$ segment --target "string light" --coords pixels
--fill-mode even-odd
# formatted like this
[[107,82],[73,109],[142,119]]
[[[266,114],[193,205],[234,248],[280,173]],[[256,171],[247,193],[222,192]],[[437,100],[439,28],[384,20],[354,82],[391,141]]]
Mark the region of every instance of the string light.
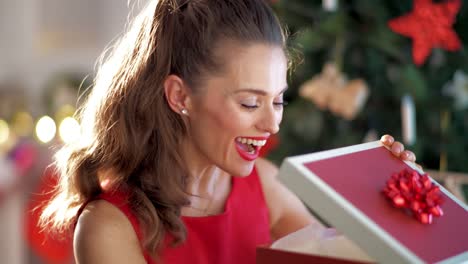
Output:
[[10,133],[10,129],[7,122],[5,120],[1,119],[0,120],[0,144],[2,144],[6,143],[9,138]]
[[54,121],[51,117],[47,116],[42,116],[38,121],[36,125],[36,130],[35,128],[37,138],[43,143],[47,143],[51,141],[55,136],[56,132],[56,125]]
[[11,125],[11,129],[13,133],[14,134],[21,137],[27,137],[31,136],[34,126],[34,121],[32,117],[29,113],[22,111],[20,111],[15,114],[12,119]]
[[81,132],[80,129],[81,129],[79,124],[78,121],[71,117],[67,117],[62,120],[62,121],[59,126],[59,135],[62,141],[66,143],[72,143],[78,140],[80,136]]

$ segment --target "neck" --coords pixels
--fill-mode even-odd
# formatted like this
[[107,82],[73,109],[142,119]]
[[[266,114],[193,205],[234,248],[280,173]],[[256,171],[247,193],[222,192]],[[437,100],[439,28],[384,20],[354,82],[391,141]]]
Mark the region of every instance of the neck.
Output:
[[194,196],[199,196],[207,198],[212,197],[216,190],[216,184],[219,180],[220,177],[226,177],[227,174],[216,166],[212,165],[213,166],[209,166],[201,168],[190,168],[189,166],[190,177],[187,183],[187,189],[186,191],[190,194]]
[[194,145],[189,142],[185,142],[182,149],[183,157],[186,162],[189,174],[189,178],[187,182],[186,190],[189,195],[190,204],[190,208],[186,214],[196,216],[219,213],[224,207],[224,203],[219,203],[225,200],[230,189],[230,175],[211,162],[203,155],[198,150]]

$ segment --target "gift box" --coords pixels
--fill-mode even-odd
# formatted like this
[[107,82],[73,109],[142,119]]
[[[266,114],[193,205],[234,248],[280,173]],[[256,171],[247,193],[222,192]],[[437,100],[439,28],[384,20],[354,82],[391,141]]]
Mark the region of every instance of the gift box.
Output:
[[257,259],[256,263],[261,264],[282,263],[307,264],[305,263],[324,264],[364,264],[375,263],[375,261],[371,258],[355,244],[335,229],[331,228],[326,228],[318,222],[317,223],[309,225],[278,240],[268,247],[261,247],[257,248]]
[[[395,207],[383,193],[389,179],[395,174],[409,169],[424,173],[412,163],[403,161],[392,154],[380,141],[288,158],[281,164],[279,179],[291,190],[313,211],[328,224],[336,228],[378,263],[457,263],[468,262],[468,207],[430,177],[431,183],[439,188],[442,204],[443,216],[434,217],[432,223],[424,224],[409,212]],[[258,254],[279,254],[284,253],[273,249],[259,249]],[[310,263],[316,263],[313,258],[317,256],[310,255]],[[290,252],[289,258],[299,255]]]

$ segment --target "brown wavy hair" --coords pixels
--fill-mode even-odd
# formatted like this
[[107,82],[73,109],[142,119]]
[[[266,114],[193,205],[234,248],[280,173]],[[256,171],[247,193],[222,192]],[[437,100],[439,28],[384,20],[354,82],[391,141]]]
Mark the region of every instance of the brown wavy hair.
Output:
[[134,20],[127,31],[102,60],[91,91],[78,114],[82,127],[83,136],[79,143],[65,145],[56,155],[56,165],[60,178],[55,195],[41,215],[41,225],[60,233],[70,231],[76,221],[77,211],[87,202],[103,192],[102,180],[109,181],[112,188],[123,189],[129,194],[129,203],[143,230],[144,237],[143,246],[150,252],[158,252],[166,232],[172,233],[177,244],[185,240],[186,231],[180,216],[182,207],[189,204],[188,195],[185,190],[189,172],[180,153],[180,139],[187,135],[187,129],[179,114],[172,111],[165,99],[163,84],[168,75],[174,74],[183,79],[194,92],[200,90],[204,76],[218,73],[225,68],[222,54],[216,53],[227,40],[242,46],[260,42],[285,48],[285,33],[268,3],[262,0],[152,0]]

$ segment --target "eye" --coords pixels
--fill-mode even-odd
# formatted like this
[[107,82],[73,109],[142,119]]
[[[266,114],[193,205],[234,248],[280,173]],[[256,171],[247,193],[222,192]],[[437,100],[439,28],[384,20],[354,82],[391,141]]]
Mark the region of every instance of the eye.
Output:
[[288,105],[288,102],[287,101],[284,101],[280,102],[274,102],[273,104],[278,107],[283,107]]
[[245,104],[241,104],[242,107],[249,109],[253,109],[258,108],[258,105],[254,104],[254,105]]
[[240,101],[240,105],[243,107],[247,109],[255,109],[259,107],[258,100],[256,97],[251,97]]

